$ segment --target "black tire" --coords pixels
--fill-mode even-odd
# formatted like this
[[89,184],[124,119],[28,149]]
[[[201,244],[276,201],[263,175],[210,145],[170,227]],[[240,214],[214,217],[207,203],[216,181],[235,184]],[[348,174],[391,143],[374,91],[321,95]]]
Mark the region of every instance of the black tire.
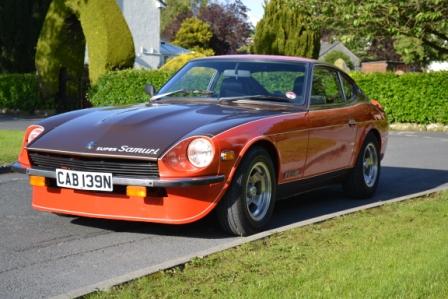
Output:
[[[236,172],[231,185],[222,199],[217,208],[217,213],[219,221],[223,229],[228,233],[241,236],[245,236],[253,234],[261,230],[269,221],[273,211],[276,197],[276,176],[273,163],[271,158],[267,151],[261,147],[255,147],[247,153]],[[264,171],[266,176],[262,175]]]
[[[346,194],[354,198],[368,198],[373,195],[377,188],[381,171],[379,142],[376,136],[371,133],[367,135],[367,136],[360,151],[354,168],[350,172],[343,184],[343,187]],[[364,161],[372,167],[376,167],[376,170],[371,170],[377,174],[369,176],[368,166],[364,169]],[[365,161],[371,158],[373,161]]]

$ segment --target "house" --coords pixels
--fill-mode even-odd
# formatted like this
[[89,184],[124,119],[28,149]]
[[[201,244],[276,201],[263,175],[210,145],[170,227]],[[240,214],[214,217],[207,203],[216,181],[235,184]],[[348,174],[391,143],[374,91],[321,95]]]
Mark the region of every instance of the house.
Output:
[[346,47],[345,46],[342,42],[336,41],[332,43],[324,42],[326,41],[321,41],[319,56],[319,60],[324,60],[325,56],[334,51],[338,51],[343,53],[349,57],[353,65],[355,70],[359,70],[361,62],[361,59],[358,57]]
[[192,52],[191,51],[181,47],[168,43],[164,41],[161,41],[160,50],[162,57],[161,65],[163,65],[170,58],[179,55],[184,54]]
[[165,58],[161,52],[160,23],[161,9],[165,8],[166,6],[165,2],[160,0],[116,0],[119,7],[120,8],[127,23],[133,38],[136,58],[135,60],[134,67],[139,68],[157,69],[163,62]]

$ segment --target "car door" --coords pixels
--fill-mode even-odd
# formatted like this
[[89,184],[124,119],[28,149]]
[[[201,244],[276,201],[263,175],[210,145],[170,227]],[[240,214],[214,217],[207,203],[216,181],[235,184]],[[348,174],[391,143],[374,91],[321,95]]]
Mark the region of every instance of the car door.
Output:
[[311,92],[308,117],[309,129],[309,139],[304,174],[305,177],[310,177],[331,172],[349,167],[353,153],[357,127],[355,119],[352,117],[353,107],[347,104],[341,84],[340,77],[337,70],[330,67],[317,65],[313,69]]

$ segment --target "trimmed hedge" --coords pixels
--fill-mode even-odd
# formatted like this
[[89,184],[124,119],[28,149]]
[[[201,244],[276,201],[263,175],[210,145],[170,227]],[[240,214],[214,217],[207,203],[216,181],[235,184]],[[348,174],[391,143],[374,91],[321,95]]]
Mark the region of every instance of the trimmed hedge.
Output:
[[38,89],[38,82],[36,76],[33,74],[0,74],[0,109],[7,109],[24,111],[28,112],[32,112],[36,109],[42,109],[51,108],[40,99]]
[[121,105],[141,103],[148,101],[149,96],[145,93],[144,88],[145,84],[152,84],[158,91],[168,79],[171,73],[159,70],[124,70],[122,71],[111,71],[100,77],[96,85],[91,88],[88,93],[88,97],[90,101],[94,106],[114,105]]
[[390,122],[411,123],[425,124],[434,123],[448,124],[448,72],[432,72],[430,73],[406,73],[402,75],[397,75],[393,73],[374,73],[370,74],[352,73],[351,75],[367,95],[371,98],[377,99],[384,107]]
[[44,22],[36,48],[36,55],[35,60],[40,82],[42,96],[51,98],[57,94],[59,85],[59,75],[62,68],[66,70],[68,78],[66,91],[69,98],[77,98],[81,92],[80,85],[84,66],[85,48],[87,43],[89,62],[89,76],[91,83],[95,84],[100,76],[110,70],[125,69],[133,66],[135,58],[133,39],[127,24],[115,0],[53,0],[50,6]]

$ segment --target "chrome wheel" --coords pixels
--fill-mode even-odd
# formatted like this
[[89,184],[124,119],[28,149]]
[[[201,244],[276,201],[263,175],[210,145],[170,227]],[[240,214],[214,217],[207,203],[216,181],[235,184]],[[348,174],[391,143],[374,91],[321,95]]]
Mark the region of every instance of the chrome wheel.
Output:
[[371,187],[375,185],[378,175],[378,168],[379,170],[378,161],[378,156],[376,148],[374,144],[370,143],[365,147],[363,155],[363,175],[365,184],[370,188]]
[[272,196],[272,180],[270,172],[268,167],[265,163],[261,162],[256,162],[252,167],[249,172],[245,190],[246,190],[246,204],[247,210],[249,215],[253,220],[258,221],[262,220],[266,215],[269,209]]

